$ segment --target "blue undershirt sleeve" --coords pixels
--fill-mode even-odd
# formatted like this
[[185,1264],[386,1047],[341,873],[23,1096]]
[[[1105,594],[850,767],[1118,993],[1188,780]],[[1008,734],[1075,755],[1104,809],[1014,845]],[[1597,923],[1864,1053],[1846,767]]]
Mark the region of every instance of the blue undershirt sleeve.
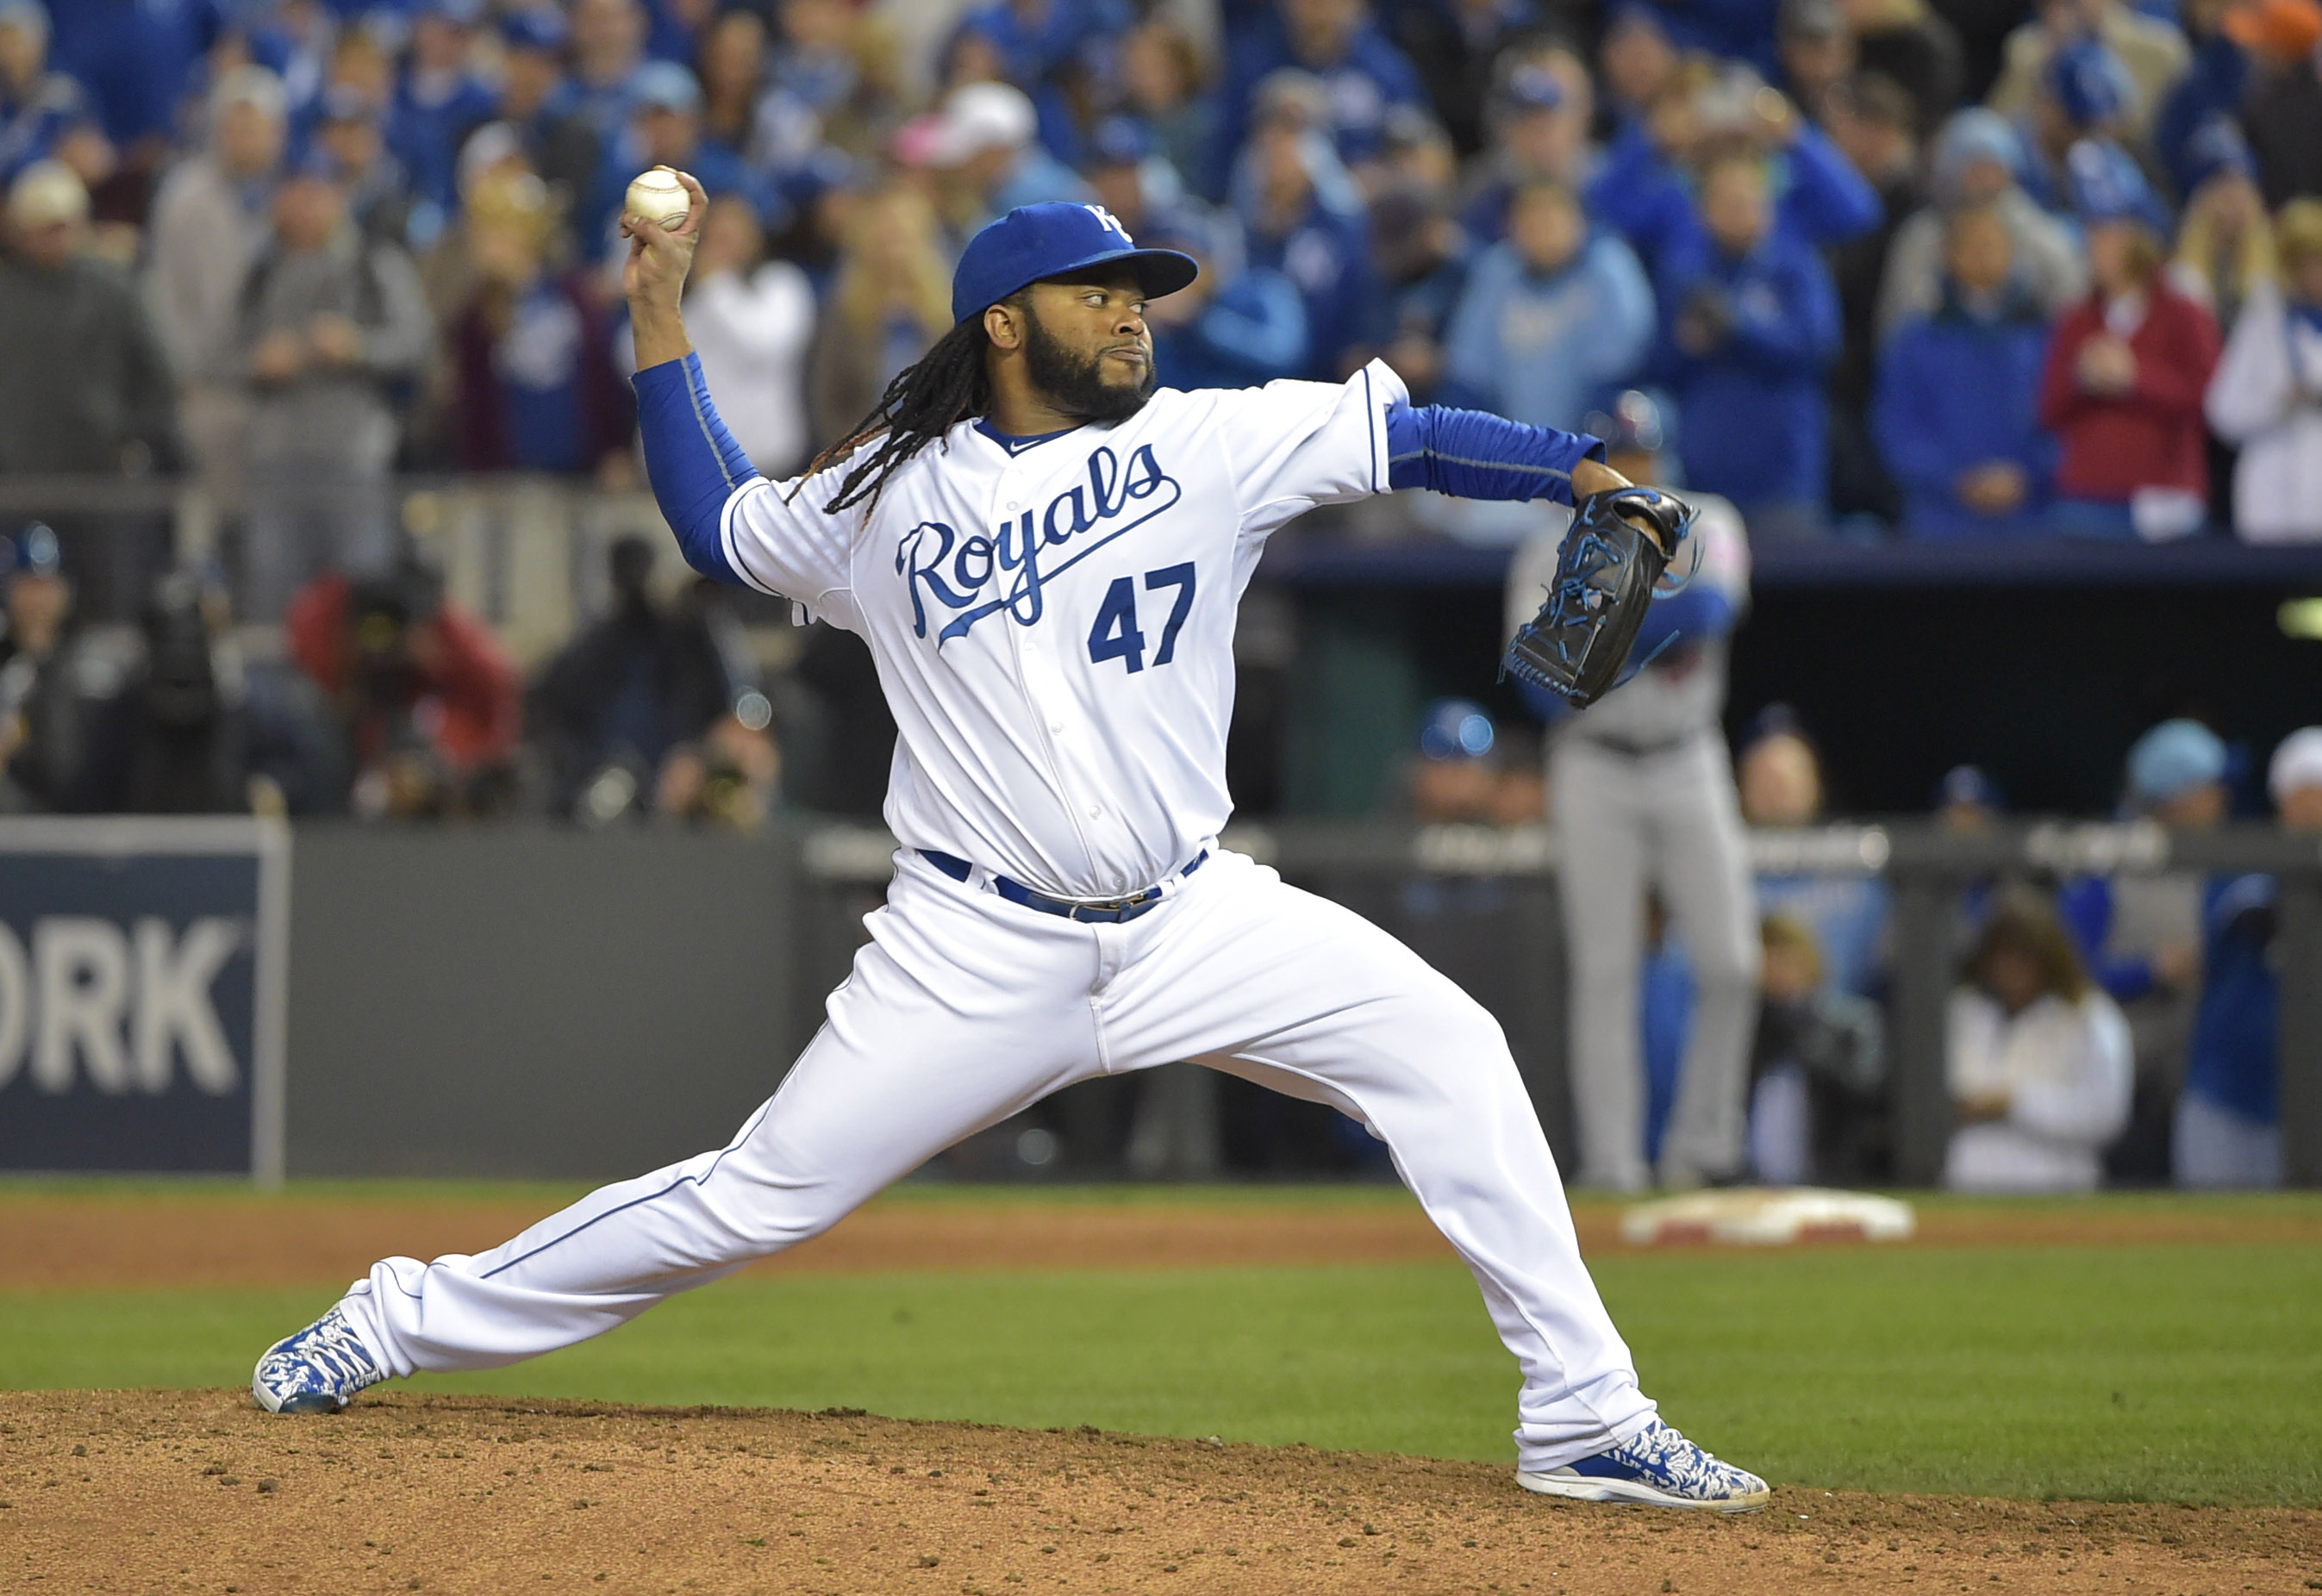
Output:
[[641,370],[632,378],[648,478],[657,502],[690,567],[704,575],[729,584],[746,585],[724,550],[721,530],[724,506],[735,492],[758,479],[759,475],[721,420],[711,402],[697,354],[690,352],[681,360],[670,360]]
[[1675,639],[1694,644],[1710,642],[1732,631],[1739,612],[1731,597],[1705,583],[1697,583],[1656,598],[1648,610],[1632,647],[1632,658],[1645,660]]
[[1572,504],[1570,471],[1582,459],[1604,460],[1604,447],[1597,438],[1513,422],[1487,413],[1434,406],[1421,407],[1399,405],[1385,412],[1392,488],[1422,488],[1464,498],[1517,501],[1544,498]]

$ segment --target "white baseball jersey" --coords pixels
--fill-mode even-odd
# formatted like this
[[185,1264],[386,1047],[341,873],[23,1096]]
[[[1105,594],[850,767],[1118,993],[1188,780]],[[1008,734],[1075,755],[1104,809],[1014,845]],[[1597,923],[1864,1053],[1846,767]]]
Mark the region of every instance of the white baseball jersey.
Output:
[[1234,686],[1231,643],[1237,606],[1270,533],[1306,509],[1389,489],[1385,412],[1408,394],[1392,369],[1376,360],[1342,385],[1284,380],[1256,390],[1157,391],[1135,416],[1009,447],[972,422],[956,425],[896,471],[873,504],[826,514],[847,468],[842,463],[799,483],[751,483],[727,501],[720,533],[728,562],[751,585],[796,600],[868,643],[900,731],[884,818],[902,844],[952,853],[1055,896],[1089,899],[1125,897],[1170,876],[1215,837],[1231,810],[1223,771]]

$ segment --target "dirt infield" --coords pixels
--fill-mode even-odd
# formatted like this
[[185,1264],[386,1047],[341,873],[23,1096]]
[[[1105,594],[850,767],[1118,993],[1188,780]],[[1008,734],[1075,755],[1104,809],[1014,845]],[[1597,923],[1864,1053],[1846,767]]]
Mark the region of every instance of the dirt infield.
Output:
[[279,1419],[255,1411],[241,1391],[0,1393],[0,1588],[11,1591],[803,1592],[1226,1592],[1422,1591],[1720,1592],[1959,1588],[2102,1592],[2299,1592],[2322,1588],[2322,1512],[2016,1502],[1778,1490],[1770,1511],[1733,1519],[1550,1502],[1520,1493],[1500,1466],[1066,1432],[1038,1433],[828,1414],[661,1409],[389,1393],[334,1418]]
[[[550,1202],[377,1196],[113,1193],[22,1188],[0,1191],[0,1290],[298,1286],[354,1279],[380,1256],[471,1253],[496,1245],[545,1215]],[[756,1266],[757,1270],[840,1272],[922,1270],[1168,1267],[1416,1262],[1450,1257],[1449,1250],[1413,1202],[1385,1191],[1344,1202],[1286,1201],[1261,1191],[1191,1198],[1048,1194],[976,1204],[907,1197],[872,1204],[819,1239]],[[2227,1204],[2116,1208],[2061,1203],[2027,1208],[1932,1207],[1922,1212],[1916,1245],[2322,1243],[2322,1206],[2253,1209]],[[1621,1251],[1617,1206],[1583,1201],[1574,1210],[1585,1252]]]

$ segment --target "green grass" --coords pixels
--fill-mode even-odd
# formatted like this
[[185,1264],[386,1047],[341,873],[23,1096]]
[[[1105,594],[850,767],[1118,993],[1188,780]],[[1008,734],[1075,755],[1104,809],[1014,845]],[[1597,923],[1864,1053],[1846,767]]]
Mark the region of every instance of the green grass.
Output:
[[[1784,1482],[1826,1487],[2322,1507],[2322,1247],[2258,1244],[1605,1255],[1594,1271],[1665,1415],[1707,1444]],[[1111,1272],[928,1273],[738,1280],[678,1300],[614,1336],[508,1370],[423,1379],[422,1388],[663,1403],[864,1408],[887,1415],[1189,1435],[1496,1460],[1507,1458],[1516,1379],[1465,1272],[1452,1264]],[[0,1387],[223,1385],[243,1381],[258,1349],[328,1302],[324,1290],[0,1294]],[[1032,1201],[1022,1195],[919,1194],[904,1201]]]

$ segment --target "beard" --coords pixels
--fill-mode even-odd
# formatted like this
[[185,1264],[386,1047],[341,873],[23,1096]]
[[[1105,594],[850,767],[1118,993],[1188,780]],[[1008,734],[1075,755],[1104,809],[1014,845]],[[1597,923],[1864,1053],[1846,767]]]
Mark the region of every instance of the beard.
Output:
[[1071,349],[1050,334],[1036,314],[1028,314],[1026,344],[1027,374],[1035,388],[1064,413],[1099,422],[1118,422],[1129,418],[1141,410],[1156,388],[1156,372],[1149,358],[1139,378],[1128,384],[1108,382],[1104,377],[1102,353],[1084,355]]

